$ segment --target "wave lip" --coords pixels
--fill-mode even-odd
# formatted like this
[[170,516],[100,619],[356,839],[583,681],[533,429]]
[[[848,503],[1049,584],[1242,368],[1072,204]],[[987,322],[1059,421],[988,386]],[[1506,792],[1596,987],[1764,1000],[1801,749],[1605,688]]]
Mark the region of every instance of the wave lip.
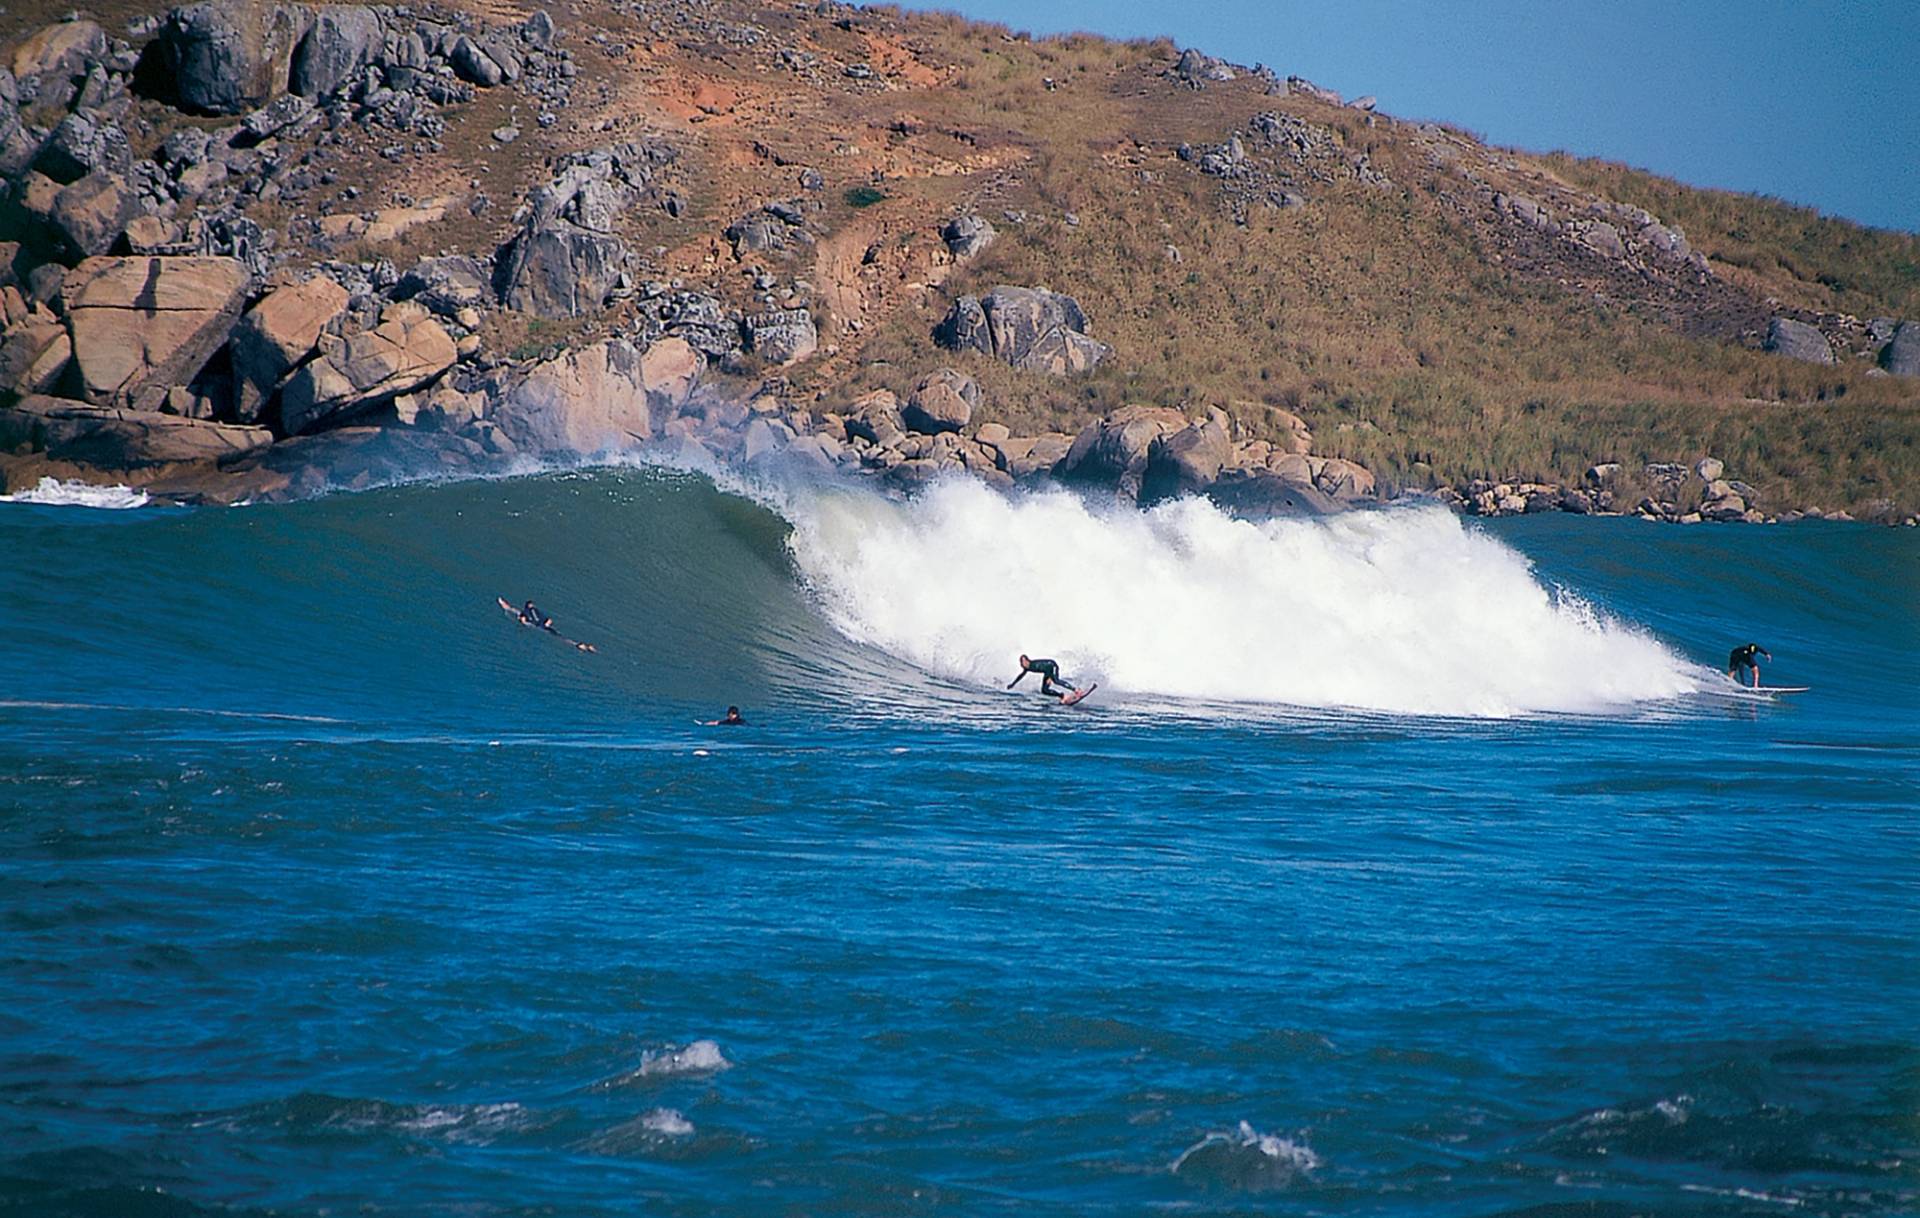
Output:
[[0,502],[27,503],[54,506],[73,506],[112,510],[125,510],[146,506],[151,500],[147,492],[124,486],[100,486],[72,480],[64,481],[44,475],[34,487],[12,494],[0,495]]
[[1234,1131],[1212,1132],[1182,1153],[1170,1168],[1172,1173],[1195,1182],[1246,1191],[1267,1191],[1288,1187],[1322,1166],[1322,1161],[1305,1140],[1261,1133],[1243,1119]]
[[1587,713],[1686,695],[1700,688],[1699,670],[1639,629],[1611,618],[1570,591],[1545,585],[1522,554],[1438,507],[1365,511],[1322,520],[1245,521],[1194,498],[1147,510],[1100,510],[1063,491],[1008,497],[966,480],[951,480],[904,504],[865,494],[825,492],[797,506],[789,549],[841,633],[953,680],[1005,685],[1022,651],[1056,657],[1071,679],[1098,679],[1115,691],[1207,701],[1493,718],[1536,713]]

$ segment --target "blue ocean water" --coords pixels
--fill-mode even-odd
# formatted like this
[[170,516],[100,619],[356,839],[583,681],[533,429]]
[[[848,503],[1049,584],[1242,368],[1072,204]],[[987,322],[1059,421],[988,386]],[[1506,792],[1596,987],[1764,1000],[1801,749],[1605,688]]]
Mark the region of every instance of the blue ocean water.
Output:
[[[951,488],[905,508],[838,491],[748,498],[686,474],[623,470],[372,491],[274,507],[111,510],[0,503],[0,1214],[806,1214],[1890,1214],[1920,1212],[1920,538],[1912,531],[1831,525],[1677,528],[1557,516],[1468,525],[1433,510],[1254,528],[1189,504],[1146,516]],[[1004,686],[1018,651],[1049,651],[1102,690],[1074,711]],[[1778,701],[1738,696],[1713,670],[1750,637],[1773,651],[1766,678],[1813,689]],[[592,656],[514,623],[494,596],[535,597]],[[697,727],[736,702],[749,728]]]

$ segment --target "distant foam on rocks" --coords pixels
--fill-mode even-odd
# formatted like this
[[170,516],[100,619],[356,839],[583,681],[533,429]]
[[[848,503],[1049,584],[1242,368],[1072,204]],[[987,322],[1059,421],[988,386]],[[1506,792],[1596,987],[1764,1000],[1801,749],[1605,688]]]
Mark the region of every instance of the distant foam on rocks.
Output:
[[100,486],[77,481],[63,481],[50,476],[43,476],[35,487],[9,495],[0,495],[0,502],[10,502],[109,509],[127,509],[143,507],[151,501],[146,492],[123,486]]
[[1641,630],[1607,616],[1570,592],[1543,584],[1524,555],[1438,508],[1358,512],[1321,520],[1244,521],[1193,498],[1146,511],[1100,510],[1065,492],[1010,498],[956,479],[903,504],[860,493],[827,493],[797,507],[791,547],[798,565],[842,633],[946,677],[1003,684],[1021,651],[1058,658],[1069,676],[1098,678],[1114,690],[1204,700],[1482,717],[1548,712],[1591,712],[1691,693],[1700,687],[1700,671]]

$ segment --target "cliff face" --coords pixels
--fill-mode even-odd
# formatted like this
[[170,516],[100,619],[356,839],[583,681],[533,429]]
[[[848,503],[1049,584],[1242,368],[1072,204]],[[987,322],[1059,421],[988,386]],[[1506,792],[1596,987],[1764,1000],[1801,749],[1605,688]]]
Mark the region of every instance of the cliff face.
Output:
[[[154,13],[119,6],[67,21],[14,7],[0,30],[0,311],[0,473],[12,484],[53,472],[144,483],[180,495],[288,494],[397,473],[675,441],[750,460],[779,454],[913,484],[952,466],[1004,481],[1052,473],[1150,497],[1196,490],[1299,510],[1440,487],[1474,511],[1559,507],[1748,518],[1810,503],[1893,519],[1919,504],[1920,296],[1920,243],[1760,200],[1696,191],[1607,165],[1493,149],[1457,129],[1397,120],[1302,81],[1158,44],[1026,37],[944,16],[741,0],[405,9],[217,0]],[[1671,479],[1710,456],[1745,482],[1720,478]]]

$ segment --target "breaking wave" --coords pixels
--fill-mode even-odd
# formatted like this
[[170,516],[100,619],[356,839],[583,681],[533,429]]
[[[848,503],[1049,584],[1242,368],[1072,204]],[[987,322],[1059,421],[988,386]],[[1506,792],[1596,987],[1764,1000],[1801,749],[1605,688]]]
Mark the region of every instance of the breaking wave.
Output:
[[826,492],[794,507],[794,560],[841,633],[949,679],[985,685],[1010,680],[1020,652],[1051,656],[1076,680],[1097,679],[1123,694],[1422,714],[1500,717],[1536,712],[1593,712],[1629,703],[1677,697],[1701,689],[1701,671],[1641,630],[1613,619],[1565,589],[1547,586],[1522,554],[1438,508],[1356,512],[1322,520],[1244,521],[1200,500],[1185,500],[1146,511],[1099,509],[1064,491],[1011,498],[957,479],[904,504],[856,492]]
[[28,503],[53,506],[71,506],[123,510],[146,506],[151,501],[147,492],[123,486],[97,486],[78,481],[64,481],[44,475],[34,487],[11,494],[0,495],[0,502]]

